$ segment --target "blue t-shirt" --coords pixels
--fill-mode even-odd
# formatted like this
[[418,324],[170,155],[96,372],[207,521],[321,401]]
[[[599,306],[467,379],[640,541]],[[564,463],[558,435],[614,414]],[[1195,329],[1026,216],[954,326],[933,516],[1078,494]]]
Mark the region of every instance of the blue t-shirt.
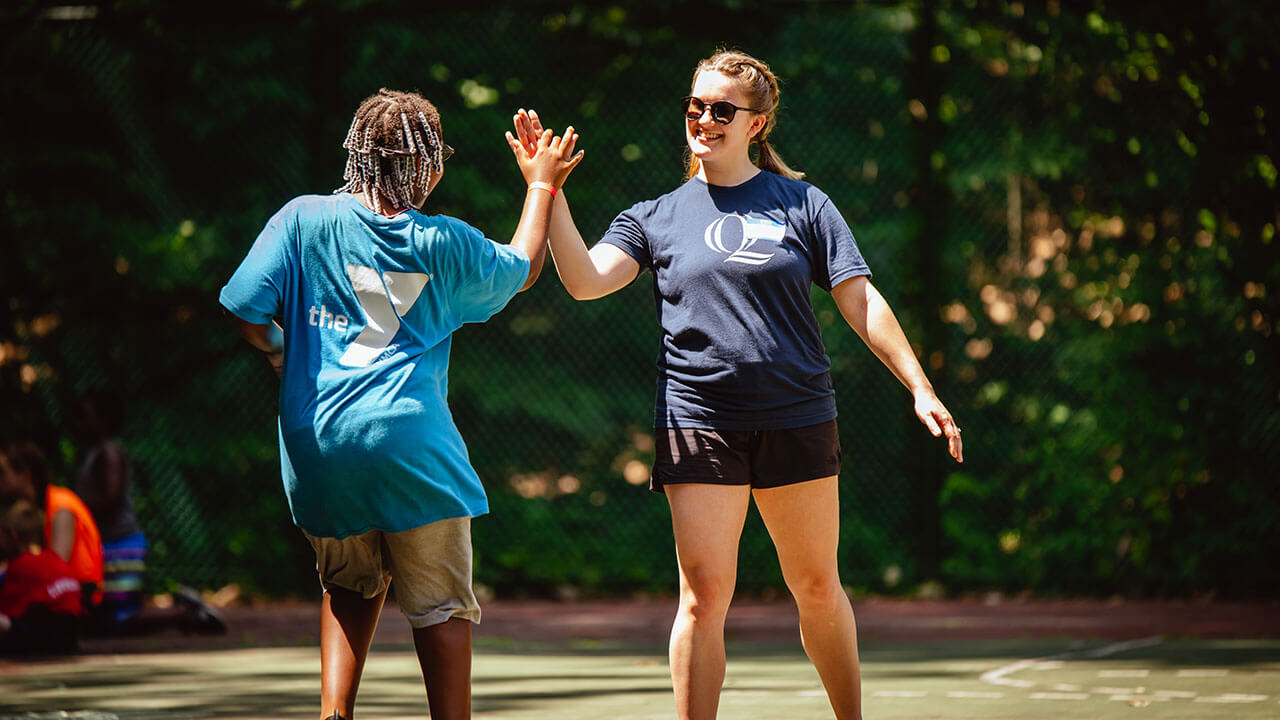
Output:
[[451,334],[465,322],[482,322],[506,305],[527,279],[530,263],[522,252],[486,239],[478,230],[457,219],[409,211],[390,218],[372,212],[350,194],[296,197],[272,217],[222,292],[219,301],[231,312],[249,323],[266,324],[276,317],[284,329],[284,361],[279,404],[279,428],[283,482],[295,524],[314,536],[339,538],[375,529],[398,532],[447,518],[487,513],[487,498],[445,401]]
[[784,429],[822,423],[837,417],[827,358],[809,296],[812,283],[828,291],[847,278],[871,274],[847,224],[826,195],[808,183],[764,171],[734,187],[713,186],[695,177],[661,198],[636,204],[615,219],[601,241],[618,247],[654,274],[654,294],[662,332],[655,413],[655,426],[726,429]]

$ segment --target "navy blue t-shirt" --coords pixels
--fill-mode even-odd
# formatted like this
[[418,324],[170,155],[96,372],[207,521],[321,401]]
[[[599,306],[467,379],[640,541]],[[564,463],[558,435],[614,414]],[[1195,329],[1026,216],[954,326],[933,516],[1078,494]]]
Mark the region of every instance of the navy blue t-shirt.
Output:
[[796,428],[825,422],[837,416],[827,357],[810,300],[811,283],[828,290],[850,277],[871,274],[844,219],[823,192],[807,183],[764,171],[734,187],[713,186],[696,177],[657,199],[638,203],[616,217],[601,241],[618,247],[655,275],[655,297],[662,334],[654,426],[732,430]]

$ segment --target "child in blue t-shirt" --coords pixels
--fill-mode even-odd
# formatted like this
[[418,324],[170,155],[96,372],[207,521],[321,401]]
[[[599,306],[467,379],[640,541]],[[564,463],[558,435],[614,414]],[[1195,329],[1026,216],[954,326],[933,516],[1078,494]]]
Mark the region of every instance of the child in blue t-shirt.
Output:
[[343,146],[350,152],[342,187],[334,195],[296,197],[272,217],[219,297],[250,344],[266,352],[280,374],[279,429],[282,477],[292,516],[314,547],[324,593],[321,618],[322,711],[332,718],[351,718],[360,675],[390,580],[396,581],[398,603],[412,626],[433,718],[469,718],[471,625],[481,614],[471,586],[470,518],[488,512],[486,497],[446,403],[450,338],[463,323],[485,321],[536,280],[543,262],[553,196],[582,157],[571,127],[561,138],[545,132],[535,147],[507,139],[528,186],[520,223],[509,245],[500,245],[459,219],[419,211],[441,178],[452,149],[444,141],[438,110],[420,95],[383,89],[360,104]]

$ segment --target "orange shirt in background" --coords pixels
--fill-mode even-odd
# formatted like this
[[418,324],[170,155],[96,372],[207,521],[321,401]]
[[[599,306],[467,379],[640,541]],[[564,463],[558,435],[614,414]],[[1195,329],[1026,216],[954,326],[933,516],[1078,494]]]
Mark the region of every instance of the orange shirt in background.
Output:
[[47,548],[51,541],[53,519],[60,510],[70,511],[75,519],[76,527],[71,556],[66,562],[73,569],[76,578],[81,584],[94,583],[97,588],[93,597],[93,603],[101,602],[103,581],[103,549],[98,529],[90,511],[80,498],[71,489],[50,484],[47,489],[46,506],[45,541]]

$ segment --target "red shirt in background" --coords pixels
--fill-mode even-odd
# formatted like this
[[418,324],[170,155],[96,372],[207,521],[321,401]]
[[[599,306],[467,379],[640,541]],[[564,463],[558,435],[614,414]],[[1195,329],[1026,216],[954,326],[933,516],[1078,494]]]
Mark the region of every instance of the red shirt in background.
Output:
[[0,584],[0,612],[12,618],[22,618],[33,608],[42,606],[55,614],[77,616],[83,613],[81,585],[73,569],[54,552],[46,550],[24,552],[11,560]]

